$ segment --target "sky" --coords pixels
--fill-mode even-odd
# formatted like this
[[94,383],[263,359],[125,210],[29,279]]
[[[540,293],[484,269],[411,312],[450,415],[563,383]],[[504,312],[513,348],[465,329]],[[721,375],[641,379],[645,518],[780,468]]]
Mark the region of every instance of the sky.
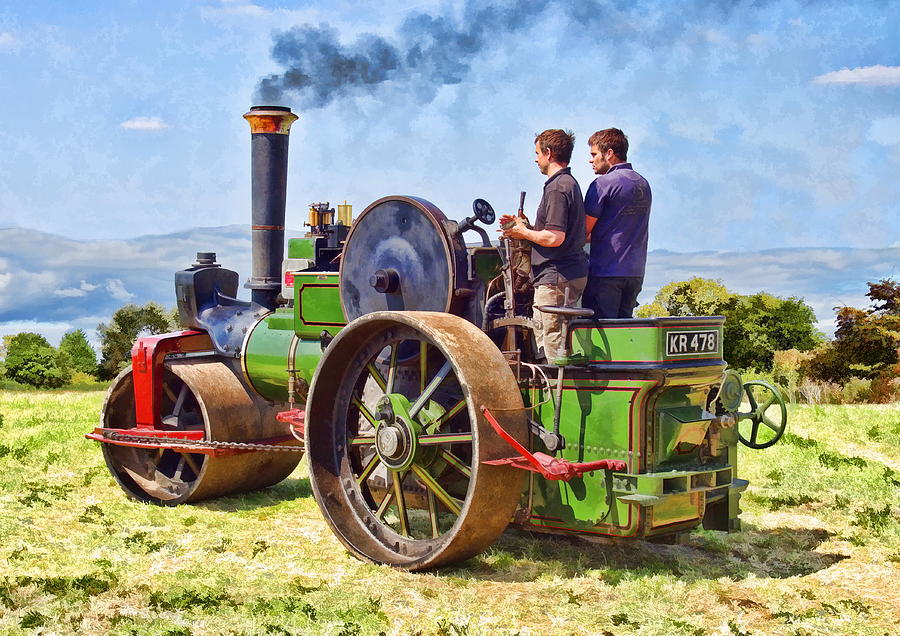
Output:
[[[301,231],[308,202],[348,200],[357,212],[387,193],[424,196],[456,220],[470,214],[472,199],[486,197],[500,213],[515,209],[520,189],[527,191],[526,212],[534,212],[543,180],[533,162],[533,134],[547,128],[570,128],[577,136],[572,172],[585,190],[591,179],[586,140],[596,130],[616,125],[630,138],[629,160],[651,183],[653,198],[649,247],[663,256],[674,252],[686,271],[708,251],[751,256],[769,249],[796,249],[814,262],[842,249],[881,250],[864,276],[900,276],[900,88],[900,2],[682,1],[525,0],[517,3],[411,1],[384,3],[189,0],[0,2],[0,227],[5,244],[0,244],[0,333],[31,321],[36,325],[81,321],[103,318],[110,303],[145,300],[113,271],[74,281],[47,264],[56,245],[87,245],[94,269],[130,267],[127,256],[140,237],[249,223],[249,128],[241,116],[255,103],[290,105],[300,117],[292,128],[288,194],[288,225]],[[728,287],[758,291],[773,277],[789,282],[797,266],[784,262],[777,274],[750,279],[746,269],[721,269]],[[826,287],[834,280],[823,275],[819,295],[864,302],[865,280],[851,293]],[[46,291],[47,309],[25,308],[19,291],[33,284]],[[188,264],[193,254],[171,255],[171,271]],[[22,260],[25,244],[47,256]],[[229,265],[247,276],[248,262]],[[45,236],[44,245],[31,243],[25,237]],[[100,293],[105,301],[79,306]],[[830,306],[816,311],[826,321]]]

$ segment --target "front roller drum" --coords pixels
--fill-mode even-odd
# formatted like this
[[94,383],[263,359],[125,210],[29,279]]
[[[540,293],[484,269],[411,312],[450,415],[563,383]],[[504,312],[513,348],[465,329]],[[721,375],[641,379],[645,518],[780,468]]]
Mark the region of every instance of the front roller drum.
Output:
[[470,323],[451,314],[432,312],[373,312],[352,321],[329,345],[314,376],[307,405],[306,447],[310,464],[310,479],[315,498],[334,533],[351,552],[362,559],[409,570],[435,568],[475,556],[495,541],[509,523],[522,494],[524,472],[508,466],[485,465],[485,461],[508,457],[513,451],[492,429],[480,410],[486,405],[517,440],[526,442],[527,421],[516,379],[503,355],[483,332]]
[[[222,456],[185,452],[184,448],[170,449],[144,448],[103,443],[102,447],[107,466],[124,491],[135,499],[162,505],[174,505],[259,489],[283,481],[294,469],[300,461],[300,452],[249,452]],[[285,424],[276,421],[274,405],[254,399],[229,365],[221,361],[167,361],[164,369],[161,411],[162,426],[167,430],[203,430],[205,440],[239,442],[251,442],[285,435]],[[135,428],[135,399],[131,367],[118,374],[108,392],[101,417],[104,428],[127,429]]]

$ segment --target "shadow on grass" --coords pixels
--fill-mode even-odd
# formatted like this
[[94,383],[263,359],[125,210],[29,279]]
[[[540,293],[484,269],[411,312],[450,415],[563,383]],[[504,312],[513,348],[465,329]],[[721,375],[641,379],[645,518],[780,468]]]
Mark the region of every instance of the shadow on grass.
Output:
[[290,477],[275,485],[260,490],[199,502],[193,505],[203,509],[226,512],[247,511],[258,510],[275,507],[299,500],[312,498],[311,486],[308,478],[294,478]]
[[588,576],[600,578],[612,586],[628,580],[661,575],[672,576],[684,581],[713,580],[723,577],[742,579],[752,575],[763,578],[782,578],[807,575],[824,569],[849,557],[841,554],[820,552],[815,550],[834,534],[825,530],[794,527],[784,527],[764,529],[745,523],[743,531],[730,535],[722,532],[694,531],[684,545],[663,545],[641,541],[598,543],[575,536],[538,534],[512,527],[485,553],[451,569],[438,573],[456,577],[483,580],[525,582],[548,577],[574,578]]

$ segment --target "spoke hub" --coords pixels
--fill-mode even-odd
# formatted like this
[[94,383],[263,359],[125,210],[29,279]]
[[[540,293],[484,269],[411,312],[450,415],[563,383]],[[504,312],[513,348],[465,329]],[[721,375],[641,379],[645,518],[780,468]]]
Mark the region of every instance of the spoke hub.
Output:
[[[383,417],[375,435],[375,449],[382,462],[391,470],[396,471],[407,470],[412,464],[418,449],[417,439],[420,429],[406,417],[393,410],[388,417]],[[382,414],[387,409],[382,409]]]

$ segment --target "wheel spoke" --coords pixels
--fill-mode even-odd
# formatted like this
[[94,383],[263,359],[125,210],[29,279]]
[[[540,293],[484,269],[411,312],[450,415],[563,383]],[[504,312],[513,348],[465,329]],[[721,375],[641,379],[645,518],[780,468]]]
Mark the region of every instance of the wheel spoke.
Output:
[[195,477],[200,475],[200,470],[194,459],[187,453],[182,453],[182,456],[189,466],[194,473]]
[[756,443],[759,429],[760,420],[756,418],[752,419],[752,425],[750,441],[752,445]]
[[365,446],[374,444],[376,439],[375,436],[370,436],[364,435],[351,438],[350,445],[353,446]]
[[377,421],[371,412],[365,404],[358,397],[354,395],[351,400],[352,404],[358,409],[361,415],[367,420],[368,420],[373,427],[377,427]]
[[428,342],[423,340],[420,343],[419,368],[419,377],[420,379],[419,388],[420,394],[424,392],[426,384],[427,368],[427,352]]
[[776,402],[776,396],[773,394],[769,396],[769,397],[759,408],[760,413],[763,413],[771,406]]
[[163,390],[169,399],[173,402],[175,402],[177,398],[176,397],[172,391],[168,384],[163,384]]
[[758,405],[750,387],[748,385],[745,389],[751,409],[751,411],[756,411]]
[[406,536],[410,536],[409,529],[409,523],[404,493],[403,494],[402,484],[404,477],[409,473],[405,470],[402,474],[398,472],[393,472],[392,475],[394,498],[398,509],[398,513],[400,524],[400,533]]
[[465,464],[462,460],[446,450],[441,449],[440,456],[443,459],[454,468],[465,476],[471,478],[471,468]]
[[380,463],[380,458],[376,453],[370,460],[358,477],[356,479],[357,483],[361,485],[371,474],[374,470]]
[[172,415],[177,418],[180,414],[186,397],[188,393],[188,388],[186,384],[182,384],[182,386],[176,401],[174,405]]
[[459,515],[461,511],[460,503],[454,498],[424,469],[416,464],[412,464],[412,469],[415,474],[424,485],[450,510],[455,514]]
[[458,443],[471,443],[473,439],[472,432],[464,432],[462,433],[453,433],[426,435],[419,436],[418,441],[418,445],[423,446]]
[[371,376],[381,389],[382,391],[386,391],[386,382],[384,378],[379,371],[375,366],[374,362],[367,364],[367,370]]
[[773,431],[777,433],[781,427],[777,425],[770,419],[766,416],[762,416],[762,421],[765,425]]
[[460,400],[426,428],[428,432],[433,433],[437,431],[448,421],[463,409],[466,405],[466,401],[464,398]]
[[397,362],[399,343],[394,343],[391,347],[391,352],[389,362],[388,376],[385,389],[385,393],[393,393],[396,380]]
[[452,369],[451,361],[447,360],[442,366],[435,376],[410,408],[409,416],[414,419],[418,413],[427,403],[440,384],[444,381]]
[[172,478],[173,481],[183,481],[181,476],[185,465],[185,454],[179,454],[180,459],[179,460]]
[[430,490],[426,491],[430,522],[431,522],[432,538],[436,538],[439,536],[438,515],[434,493]]
[[383,520],[383,517],[387,509],[394,498],[394,494],[393,490],[389,490],[391,491],[387,491],[378,508],[375,512],[376,517]]

